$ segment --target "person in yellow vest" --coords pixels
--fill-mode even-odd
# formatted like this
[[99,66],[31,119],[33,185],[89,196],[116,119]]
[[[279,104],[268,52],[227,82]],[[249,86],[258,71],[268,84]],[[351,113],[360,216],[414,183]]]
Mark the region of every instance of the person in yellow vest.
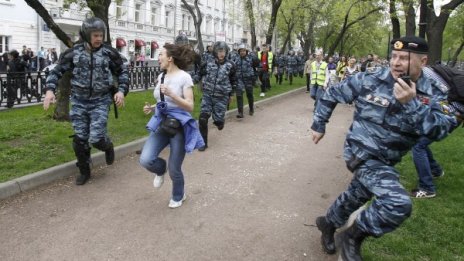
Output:
[[273,58],[273,54],[270,50],[269,52],[269,47],[267,44],[263,44],[262,47],[262,51],[258,53],[258,58],[260,62],[261,71],[259,75],[259,79],[261,82],[261,92],[260,97],[264,97],[265,96],[265,92],[271,88],[270,83],[270,75],[272,75]]
[[310,94],[311,98],[317,101],[317,99],[321,96],[323,92],[327,87],[329,76],[328,64],[324,61],[322,60],[323,56],[321,52],[317,52],[316,55],[316,60],[312,62],[311,67],[311,79],[310,84],[311,82]]

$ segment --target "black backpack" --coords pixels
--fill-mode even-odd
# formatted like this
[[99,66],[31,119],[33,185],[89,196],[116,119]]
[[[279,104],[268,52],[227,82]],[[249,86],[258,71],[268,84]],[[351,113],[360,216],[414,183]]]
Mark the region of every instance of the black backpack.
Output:
[[448,100],[451,102],[457,102],[464,103],[464,71],[453,68],[443,65],[432,65],[431,68],[437,73],[448,83],[449,87]]

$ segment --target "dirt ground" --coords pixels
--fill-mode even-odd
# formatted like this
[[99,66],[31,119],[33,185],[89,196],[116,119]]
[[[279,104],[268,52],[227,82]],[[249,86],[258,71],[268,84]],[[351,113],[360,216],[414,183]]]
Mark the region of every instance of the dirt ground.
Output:
[[[254,116],[247,116],[242,120],[234,119],[227,121],[224,130],[220,131],[210,126],[209,148],[204,152],[195,152],[186,157],[183,167],[185,179],[187,199],[181,208],[171,209],[167,208],[171,191],[171,181],[167,177],[162,188],[154,189],[152,185],[153,176],[139,165],[135,152],[110,166],[95,170],[90,182],[84,186],[75,186],[73,178],[58,181],[0,202],[0,260],[257,260],[337,260],[336,256],[324,255],[320,245],[320,234],[315,226],[314,219],[323,213],[349,182],[351,175],[345,168],[342,153],[344,137],[352,118],[352,108],[340,104],[333,115],[325,137],[317,146],[311,142],[310,127],[312,120],[313,102],[303,90],[290,98],[258,107]],[[166,158],[168,150],[161,155]]]

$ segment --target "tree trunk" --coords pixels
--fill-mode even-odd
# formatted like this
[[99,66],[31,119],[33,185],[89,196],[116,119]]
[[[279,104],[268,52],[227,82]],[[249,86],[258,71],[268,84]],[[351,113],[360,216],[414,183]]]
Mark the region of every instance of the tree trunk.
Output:
[[393,39],[402,37],[401,36],[400,29],[400,25],[397,13],[396,6],[395,7],[396,1],[394,0],[390,0],[389,9],[390,17],[392,25],[393,37]]
[[407,0],[409,1],[404,1],[404,3],[406,11],[406,36],[415,36],[416,28],[416,18],[415,9],[413,5],[413,1]]
[[[277,14],[278,10],[279,9],[282,2],[282,0],[271,0],[272,9],[271,10],[271,16],[267,33],[266,34],[266,44],[270,45],[272,42],[273,35],[276,22],[277,18]],[[185,0],[181,0],[183,1]]]
[[426,33],[429,46],[429,58],[428,63],[431,64],[441,61],[442,57],[443,32],[446,26],[450,13],[460,5],[464,2],[464,0],[453,0],[447,4],[442,6],[440,14],[438,17],[435,14],[433,7],[433,1],[429,2],[427,14],[427,28]]
[[256,38],[255,23],[255,19],[253,9],[253,4],[251,0],[246,0],[245,4],[246,6],[246,11],[248,15],[250,25],[251,43],[251,49],[254,50],[255,50],[256,44]]
[[58,121],[68,121],[70,120],[69,111],[69,99],[71,92],[71,83],[72,71],[67,71],[58,82],[58,87],[56,93],[56,99],[57,101],[55,110],[53,116],[54,119]]
[[428,13],[427,2],[429,0],[420,0],[420,9],[419,28],[419,37],[425,39],[426,34],[427,20],[427,11]]
[[184,6],[189,12],[192,16],[195,28],[196,36],[198,44],[197,43],[197,48],[200,53],[200,54],[204,52],[204,47],[202,38],[201,29],[202,19],[201,12],[198,5],[198,0],[194,0],[194,6],[195,10],[188,4],[186,0],[181,0]]

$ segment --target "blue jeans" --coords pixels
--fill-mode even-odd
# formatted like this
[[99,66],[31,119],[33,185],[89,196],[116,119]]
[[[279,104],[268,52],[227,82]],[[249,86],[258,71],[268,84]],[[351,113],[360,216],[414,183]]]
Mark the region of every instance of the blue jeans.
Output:
[[419,179],[419,183],[418,188],[430,192],[435,192],[435,186],[433,182],[433,175],[437,176],[442,173],[442,169],[438,163],[434,160],[433,155],[429,147],[432,142],[434,142],[425,137],[421,137],[415,146],[413,147],[412,152],[413,159]]
[[151,132],[143,148],[140,158],[140,164],[149,171],[156,174],[155,166],[155,162],[162,150],[168,145],[170,145],[170,151],[168,165],[169,174],[173,184],[172,197],[173,201],[181,201],[184,195],[184,178],[181,167],[186,153],[185,150],[185,140],[183,131],[179,131],[174,137],[171,138],[157,132]]

